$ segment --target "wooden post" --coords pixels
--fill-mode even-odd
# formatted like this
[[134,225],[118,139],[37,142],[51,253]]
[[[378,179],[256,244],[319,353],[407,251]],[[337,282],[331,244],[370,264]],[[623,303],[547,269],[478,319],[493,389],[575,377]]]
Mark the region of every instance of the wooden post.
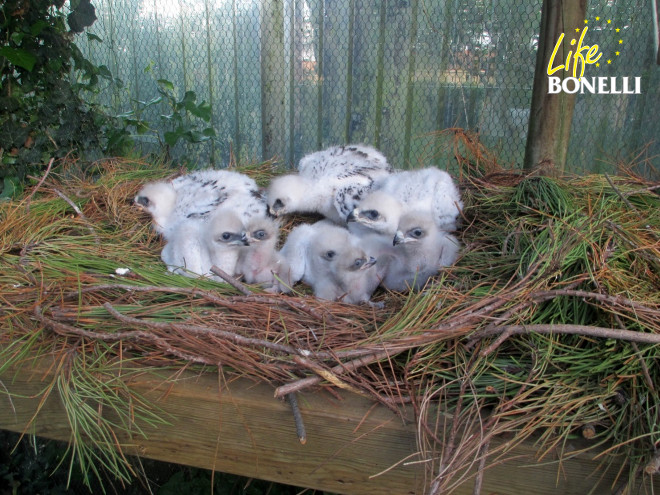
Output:
[[660,65],[660,0],[653,0],[652,3],[653,25],[654,37],[654,48],[655,58],[656,64]]
[[[571,123],[575,104],[575,94],[559,93],[549,95],[549,79],[547,69],[556,44],[561,34],[565,33],[564,39],[555,56],[555,60],[566,60],[569,51],[574,50],[570,43],[575,38],[576,30],[584,28],[587,0],[544,0],[543,5],[539,43],[536,64],[528,133],[524,163],[524,168],[530,171],[535,170],[544,175],[559,175],[564,171],[570,136]],[[561,70],[553,74],[562,80],[572,75],[572,66],[570,71]],[[561,61],[553,65],[561,65]]]
[[262,136],[262,156],[264,160],[270,159],[276,156],[284,157],[286,145],[287,113],[287,74],[285,61],[284,30],[284,9],[282,0],[262,0],[261,5],[261,118]]

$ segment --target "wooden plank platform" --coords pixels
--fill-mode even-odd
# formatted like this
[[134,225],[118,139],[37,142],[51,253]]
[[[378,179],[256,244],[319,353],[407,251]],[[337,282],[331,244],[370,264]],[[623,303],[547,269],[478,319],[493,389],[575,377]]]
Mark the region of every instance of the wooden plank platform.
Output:
[[[307,442],[304,446],[298,441],[289,405],[273,398],[274,387],[241,378],[219,386],[218,374],[185,372],[170,380],[146,374],[129,382],[132,388],[153,401],[170,417],[170,424],[146,429],[148,439],[119,435],[119,440],[126,452],[160,460],[345,494],[424,494],[424,473],[421,465],[396,465],[400,461],[416,451],[414,425],[406,425],[389,410],[363,397],[341,391],[341,401],[325,392],[299,394],[299,402],[307,431]],[[538,464],[534,462],[534,449],[529,446],[516,449],[519,459],[488,468],[481,493],[506,495],[585,494],[598,483],[593,473],[598,463],[584,455],[564,463],[559,474],[557,464]],[[14,396],[0,395],[0,428],[23,432],[39,406],[39,393],[52,378],[43,364],[33,368],[27,365],[0,375],[1,386]],[[50,394],[29,432],[52,439],[68,440],[71,433],[58,394]],[[603,476],[595,493],[611,493],[615,472],[597,474]],[[471,480],[459,487],[455,494],[472,494],[473,484]],[[395,465],[379,477],[374,475]]]

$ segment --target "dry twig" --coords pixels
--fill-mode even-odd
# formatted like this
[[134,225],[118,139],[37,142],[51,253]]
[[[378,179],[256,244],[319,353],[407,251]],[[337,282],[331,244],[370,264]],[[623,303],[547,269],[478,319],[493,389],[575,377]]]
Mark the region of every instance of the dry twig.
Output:
[[70,205],[76,213],[85,224],[88,229],[95,239],[97,244],[101,244],[101,240],[96,231],[93,224],[87,218],[79,207],[69,198],[57,188],[53,188],[57,195]]
[[218,276],[222,279],[240,292],[247,296],[251,295],[252,293],[244,284],[240,282],[234,277],[228,274],[224,270],[214,265],[210,269],[211,272]]
[[534,325],[509,325],[491,328],[476,332],[470,338],[483,338],[499,334],[506,332],[509,335],[516,335],[533,333],[548,334],[571,334],[601,338],[621,340],[640,343],[654,344],[660,344],[660,335],[643,332],[581,325],[541,324]]
[[29,206],[31,199],[36,193],[38,189],[39,189],[46,179],[51,169],[54,162],[54,158],[50,158],[47,168],[43,175],[37,184],[33,189],[27,198],[25,198],[25,202],[27,205],[27,209],[29,212]]
[[287,394],[287,398],[292,410],[299,442],[304,445],[307,442],[306,431],[300,410],[298,405],[296,393],[292,392]]
[[[348,362],[337,365],[329,370],[332,375],[336,375],[345,372],[352,372],[359,368],[390,357],[391,353],[387,350],[376,352]],[[326,377],[318,376],[305,378],[279,387],[275,390],[275,397],[282,397],[292,392],[296,392],[315,385],[321,382]]]

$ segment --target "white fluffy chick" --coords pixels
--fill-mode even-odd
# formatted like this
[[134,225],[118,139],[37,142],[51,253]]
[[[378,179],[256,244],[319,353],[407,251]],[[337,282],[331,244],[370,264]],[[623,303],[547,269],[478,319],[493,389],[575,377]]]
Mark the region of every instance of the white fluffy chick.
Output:
[[263,284],[268,292],[290,292],[290,286],[288,282],[289,269],[284,258],[276,249],[280,226],[278,221],[267,217],[257,217],[248,222],[246,226],[247,240],[249,245],[240,249],[238,260],[236,267],[236,273],[243,276],[244,282],[252,284]]
[[394,234],[400,219],[406,212],[418,210],[429,210],[438,228],[445,231],[454,231],[457,226],[457,220],[463,205],[460,196],[459,190],[448,173],[433,167],[423,169],[397,172],[377,181],[374,186],[374,192],[364,198],[357,208],[352,211],[349,219],[367,228],[383,233]]
[[377,260],[366,253],[359,245],[359,240],[346,229],[326,221],[322,221],[311,225],[302,225],[294,229],[289,236],[282,252],[292,270],[293,282],[298,276],[305,283],[311,286],[317,298],[332,300],[339,300],[353,304],[368,302],[380,279],[374,268]]
[[402,291],[422,288],[432,276],[436,275],[442,267],[452,265],[457,259],[460,247],[459,241],[452,235],[438,228],[431,213],[427,211],[415,211],[404,214],[401,218],[398,229],[393,241],[394,246],[388,255],[382,257],[385,275],[382,281],[382,285],[389,290]]
[[281,176],[273,179],[267,190],[267,198],[270,214],[277,216],[293,213],[319,213],[337,223],[345,223],[347,217],[363,197],[370,192],[375,181],[391,174],[391,168],[383,154],[372,147],[360,144],[355,145],[337,146],[313,153],[302,158],[298,165],[298,174]]
[[166,181],[150,182],[143,186],[134,199],[134,204],[148,213],[152,216],[152,223],[153,227],[157,232],[162,234],[166,228],[170,226],[168,222],[176,204],[177,193],[171,183]]
[[287,237],[285,242],[280,251],[280,254],[283,258],[287,267],[286,280],[290,286],[302,280],[305,273],[307,257],[307,253],[311,239],[315,236],[320,223],[334,225],[330,222],[323,221],[313,224],[301,224],[293,228]]
[[404,206],[400,201],[390,194],[382,191],[377,190],[372,192],[362,200],[359,206],[352,211],[347,218],[348,226],[349,230],[358,235],[362,235],[374,232],[385,236],[390,244],[392,238],[397,231],[399,219],[401,214],[404,210]]
[[167,239],[174,235],[174,231],[179,230],[179,223],[186,220],[195,219],[207,221],[212,212],[222,206],[235,208],[245,220],[255,216],[266,216],[266,204],[264,199],[260,197],[256,183],[245,175],[234,171],[209,169],[194,172],[176,178],[170,181],[159,181],[146,184],[135,197],[134,203],[152,215],[154,228]]
[[230,275],[234,276],[240,248],[247,245],[247,236],[241,218],[231,209],[220,209],[215,211],[209,222],[205,222],[198,219],[187,219],[178,223],[170,228],[170,236],[161,253],[161,258],[170,271],[194,278],[201,276],[207,276],[216,280],[221,281],[219,277],[213,275],[210,269],[214,264]]
[[[209,270],[214,265],[221,269],[229,275],[234,276],[238,274],[236,269],[239,257],[240,250],[249,245],[245,227],[241,217],[233,208],[221,208],[213,212],[208,222],[204,224],[202,240],[208,251],[210,262]],[[212,278],[220,280],[217,276]]]
[[167,266],[169,271],[194,278],[210,274],[210,268],[212,265],[208,248],[203,239],[203,231],[207,224],[197,221],[188,221],[186,222],[181,222],[175,226],[171,227],[171,237],[161,251],[161,259]]

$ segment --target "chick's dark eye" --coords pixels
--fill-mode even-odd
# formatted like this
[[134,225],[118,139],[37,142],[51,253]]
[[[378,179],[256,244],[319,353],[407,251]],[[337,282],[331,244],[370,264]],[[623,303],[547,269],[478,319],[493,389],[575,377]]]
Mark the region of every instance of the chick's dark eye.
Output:
[[361,258],[359,258],[355,260],[353,266],[355,269],[359,269],[365,262],[365,259]]
[[416,228],[411,231],[411,235],[416,238],[418,238],[422,237],[424,233],[422,229]]
[[376,210],[368,210],[364,212],[365,216],[371,220],[375,220],[379,218],[379,212]]
[[222,240],[226,241],[230,239],[231,237],[231,233],[227,232],[223,232],[221,236]]
[[258,230],[253,233],[254,238],[257,239],[262,239],[266,237],[266,232],[263,230]]
[[282,208],[284,205],[281,199],[276,199],[273,204],[273,207],[276,208]]
[[325,253],[324,256],[326,259],[331,260],[335,258],[336,252],[331,250]]

